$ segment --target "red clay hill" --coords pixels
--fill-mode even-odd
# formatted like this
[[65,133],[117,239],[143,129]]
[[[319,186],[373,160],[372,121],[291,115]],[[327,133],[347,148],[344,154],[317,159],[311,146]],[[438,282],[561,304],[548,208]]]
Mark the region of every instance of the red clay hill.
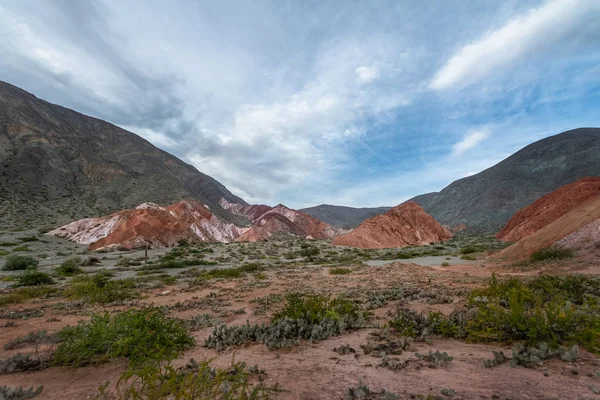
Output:
[[575,182],[561,187],[548,194],[543,196],[528,206],[520,210],[511,218],[507,224],[496,236],[499,240],[516,242],[530,235],[551,223],[581,204],[597,196],[600,196],[600,177],[586,177]]
[[332,243],[336,245],[375,249],[405,247],[415,245],[423,245],[450,239],[452,234],[427,213],[415,202],[409,201],[392,208],[384,214],[375,216],[366,220],[350,233],[337,237]]
[[50,235],[61,237],[83,244],[89,245],[90,250],[115,247],[135,248],[144,247],[169,247],[175,245],[182,239],[192,242],[205,242],[262,241],[267,240],[276,233],[306,238],[327,239],[332,237],[337,233],[332,227],[308,215],[281,205],[274,207],[259,205],[245,205],[230,203],[222,199],[223,207],[250,220],[251,226],[239,226],[232,223],[225,222],[211,212],[210,207],[194,201],[182,201],[163,207],[153,203],[145,203],[133,209],[123,210],[107,216],[77,220],[50,232]]
[[497,236],[502,240],[517,240],[517,242],[493,256],[498,259],[516,260],[526,258],[536,251],[556,244],[585,252],[587,247],[596,246],[600,232],[600,178],[583,178],[573,183],[559,188],[549,194],[542,197],[527,207],[517,212],[502,231]]

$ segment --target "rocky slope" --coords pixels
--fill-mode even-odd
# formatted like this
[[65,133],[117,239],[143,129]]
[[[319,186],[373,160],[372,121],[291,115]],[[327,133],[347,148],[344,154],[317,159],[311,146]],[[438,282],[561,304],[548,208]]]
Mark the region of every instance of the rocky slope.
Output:
[[583,178],[571,184],[563,186],[548,194],[543,196],[528,206],[520,210],[513,216],[505,227],[497,234],[497,238],[501,240],[515,242],[528,236],[554,221],[567,213],[574,208],[592,198],[600,196],[600,177]]
[[385,214],[391,207],[361,208],[357,208],[324,204],[316,206],[299,210],[319,220],[327,223],[336,228],[351,229],[356,227],[365,220],[376,215]]
[[73,222],[48,233],[50,235],[61,237],[83,244],[88,244],[90,250],[114,247],[139,248],[148,246],[152,248],[163,247],[169,247],[177,244],[179,240],[184,239],[190,242],[232,242],[249,228],[241,228],[229,223],[224,223],[205,206],[197,202],[181,201],[163,208],[155,203],[145,203],[133,209],[124,210],[104,217],[83,219]]
[[540,140],[526,147],[494,166],[472,176],[455,181],[440,192],[419,196],[413,199],[438,221],[447,226],[454,226],[465,224],[471,232],[490,233],[499,231],[509,220],[515,212],[531,203],[540,197],[564,185],[572,183],[581,178],[589,176],[600,176],[600,128],[582,128],[569,131]]
[[239,204],[246,204],[243,200],[229,192],[222,184],[136,135],[109,123],[44,101],[27,92],[0,80],[0,228],[16,228],[54,226],[76,219],[110,213],[146,202],[166,204],[185,199],[195,199],[209,206],[211,211],[223,219],[243,224],[248,222],[223,210],[218,203],[222,197]]
[[423,245],[448,239],[452,236],[450,232],[439,224],[434,218],[429,215],[415,202],[409,201],[394,207],[384,214],[373,217],[366,220],[350,233],[337,237],[332,243],[337,245],[376,249],[402,247],[414,245]]
[[559,243],[570,247],[579,243],[589,242],[593,245],[598,242],[597,229],[600,218],[600,196],[596,196],[580,204],[542,228],[495,254],[493,258],[506,261],[521,260],[526,258],[536,251],[553,245]]
[[325,239],[334,237],[338,232],[328,224],[321,221],[305,213],[291,209],[281,204],[274,207],[270,207],[265,205],[242,205],[229,202],[225,199],[221,199],[220,203],[223,208],[235,214],[242,216],[251,220],[252,224],[249,230],[244,233],[239,239],[241,241],[251,241],[266,240],[274,234],[280,234],[311,238],[316,239]]
[[115,247],[137,248],[146,247],[169,247],[177,244],[182,238],[190,242],[224,242],[264,241],[276,235],[321,239],[331,238],[336,232],[332,227],[305,214],[281,205],[271,207],[263,205],[247,205],[232,203],[223,198],[220,202],[224,208],[239,216],[253,220],[249,227],[240,226],[224,221],[212,213],[210,207],[194,201],[182,201],[163,207],[155,203],[144,203],[133,209],[126,209],[104,217],[83,219],[75,221],[49,232],[48,234],[88,245],[91,250]]

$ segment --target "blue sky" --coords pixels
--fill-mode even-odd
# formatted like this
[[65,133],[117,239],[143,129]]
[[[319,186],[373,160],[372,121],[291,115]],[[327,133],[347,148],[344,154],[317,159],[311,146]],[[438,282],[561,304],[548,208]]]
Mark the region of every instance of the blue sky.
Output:
[[279,1],[74,1],[4,0],[0,2],[0,77],[45,99],[116,124],[138,134],[222,182],[235,193],[252,203],[283,204],[298,208],[323,203],[357,206],[395,205],[417,194],[439,190],[454,180],[481,171],[535,140],[569,129],[600,124],[600,0],[501,1]]

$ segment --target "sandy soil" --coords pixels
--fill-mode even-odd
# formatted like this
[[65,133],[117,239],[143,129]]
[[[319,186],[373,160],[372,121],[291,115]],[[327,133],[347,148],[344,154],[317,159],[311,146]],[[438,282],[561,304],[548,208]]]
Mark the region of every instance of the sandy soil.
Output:
[[[456,391],[455,399],[583,399],[600,398],[590,389],[590,385],[600,387],[600,379],[596,374],[600,369],[600,359],[584,351],[577,362],[549,361],[539,369],[511,368],[508,363],[489,370],[483,367],[483,361],[492,357],[492,350],[501,350],[510,355],[510,348],[494,345],[473,344],[454,340],[434,339],[431,344],[415,343],[397,358],[410,361],[405,368],[396,372],[380,366],[381,358],[363,354],[361,347],[387,318],[386,314],[398,304],[392,301],[374,311],[371,327],[316,343],[306,343],[281,351],[270,351],[264,345],[252,344],[218,353],[201,345],[210,332],[211,328],[194,332],[197,344],[176,362],[183,363],[191,358],[199,359],[214,358],[215,365],[226,366],[233,359],[256,365],[267,372],[267,383],[277,383],[286,391],[278,395],[279,399],[343,399],[347,389],[362,382],[377,390],[384,389],[398,393],[403,398],[429,394],[443,398],[442,388]],[[455,265],[447,267],[424,267],[412,264],[396,263],[378,267],[352,267],[352,274],[339,276],[331,275],[328,268],[311,267],[268,271],[266,281],[250,276],[242,279],[214,282],[201,286],[191,286],[183,282],[176,285],[147,292],[146,297],[128,306],[155,305],[171,306],[177,302],[189,306],[170,310],[171,315],[182,318],[204,313],[216,315],[224,322],[231,325],[266,321],[278,305],[262,306],[252,300],[273,294],[295,291],[324,293],[336,295],[367,290],[419,287],[422,293],[408,304],[412,309],[425,312],[433,310],[447,313],[466,304],[460,295],[462,288],[472,288],[485,282],[492,273],[537,274],[542,270],[514,271],[501,266]],[[100,366],[74,369],[54,367],[39,371],[0,376],[0,385],[19,386],[44,385],[44,390],[39,399],[87,399],[95,394],[98,386],[108,381],[114,384],[126,367],[125,361],[113,361]],[[17,337],[42,329],[53,332],[88,316],[90,308],[57,307],[55,302],[36,302],[9,307],[13,312],[43,308],[44,316],[13,320],[0,320],[0,348]],[[433,370],[416,358],[414,352],[445,351],[455,358],[448,366]],[[333,348],[347,344],[356,350],[356,354],[340,355]],[[0,358],[5,358],[17,352],[35,351],[27,348],[16,350],[0,350]],[[588,263],[587,267],[579,267],[580,271],[596,270],[597,266]],[[209,297],[219,299],[209,305],[201,300]],[[105,308],[110,312],[117,312],[127,306]],[[16,327],[3,327],[6,321],[14,322]],[[242,308],[246,313],[233,312]]]

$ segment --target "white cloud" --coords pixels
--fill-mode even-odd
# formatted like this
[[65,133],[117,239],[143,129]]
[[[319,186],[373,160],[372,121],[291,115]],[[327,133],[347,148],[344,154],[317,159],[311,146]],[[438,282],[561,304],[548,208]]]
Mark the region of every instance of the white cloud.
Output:
[[356,68],[356,79],[358,83],[362,83],[364,84],[369,83],[377,79],[379,75],[379,70],[375,67],[359,66],[361,67]]
[[464,136],[462,140],[454,145],[453,148],[452,155],[459,156],[463,154],[467,151],[477,146],[481,142],[489,137],[489,132],[484,130],[480,130],[469,133]]
[[[437,73],[430,84],[430,88],[436,90],[442,90],[469,85],[485,77],[526,59],[540,54],[560,51],[558,43],[569,39],[572,44],[585,37],[589,33],[588,29],[595,30],[597,39],[597,22],[600,17],[600,0],[550,0],[540,7],[532,10],[527,14],[513,18],[502,27],[486,35],[482,39],[461,48]],[[567,41],[566,46],[570,45]]]

